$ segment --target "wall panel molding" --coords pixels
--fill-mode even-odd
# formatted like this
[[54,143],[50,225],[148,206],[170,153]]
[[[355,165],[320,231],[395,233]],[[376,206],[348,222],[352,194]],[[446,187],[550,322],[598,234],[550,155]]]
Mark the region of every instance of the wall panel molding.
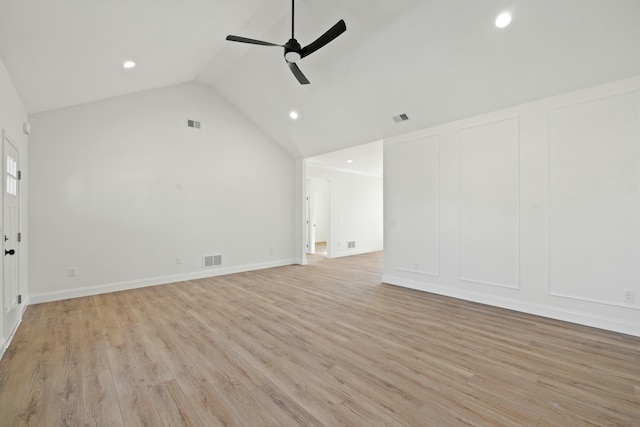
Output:
[[458,279],[467,282],[513,289],[521,289],[520,273],[520,116],[515,116],[461,128],[458,133]]
[[[385,247],[383,282],[633,335],[640,336],[640,170],[640,80],[639,76],[612,82],[434,126],[385,139]],[[403,163],[396,150],[400,143],[427,137],[440,134],[440,271],[426,267],[414,268],[414,247],[433,242],[396,232],[401,225],[396,213],[413,207],[411,199],[406,206],[396,206],[394,197],[404,184],[395,175],[411,175],[410,167],[424,168],[423,164]],[[624,301],[626,291],[635,292],[635,302]]]
[[400,271],[411,273],[418,274],[435,277],[440,277],[440,272],[430,272],[405,268],[398,267],[397,270]]
[[410,262],[397,266],[398,270],[432,276],[441,276],[441,179],[440,175],[441,163],[441,156],[440,149],[441,139],[440,134],[434,134],[397,143],[396,147],[399,153],[404,151],[404,155],[399,154],[405,167],[403,171],[410,170],[411,174],[401,178],[403,189],[399,197],[404,201],[400,204],[413,207],[398,213],[402,217],[394,228],[402,234],[405,240],[420,239],[413,246],[411,252],[416,255]]
[[551,296],[620,307],[640,309],[640,305],[623,302],[623,289],[636,289],[640,276],[639,257],[640,215],[640,193],[638,187],[638,176],[640,169],[640,91],[634,90],[602,97],[561,105],[547,110],[548,146],[548,279],[547,294]]
[[555,297],[564,298],[579,301],[601,304],[618,307],[631,309],[640,310],[640,306],[630,303],[618,302],[614,302],[610,300],[601,299],[595,298],[590,298],[582,296],[565,294],[549,291],[548,295]]
[[555,306],[548,304],[542,304],[478,292],[474,292],[427,282],[418,282],[402,277],[384,274],[382,278],[383,284],[404,287],[421,291],[465,300],[530,314],[603,329],[640,337],[640,322],[614,318],[607,316]]

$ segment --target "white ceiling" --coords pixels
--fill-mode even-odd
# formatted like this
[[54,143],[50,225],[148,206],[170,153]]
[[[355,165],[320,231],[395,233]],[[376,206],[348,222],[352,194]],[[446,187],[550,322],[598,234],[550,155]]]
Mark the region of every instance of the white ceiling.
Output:
[[[232,34],[284,44],[290,36],[290,0],[0,0],[0,54],[28,111],[33,113],[194,80],[213,87],[267,134],[295,157],[309,157],[528,101],[640,74],[640,0],[297,0],[296,5],[296,37],[304,47],[342,18],[346,21],[347,33],[299,63],[312,85],[300,86],[285,65],[282,49],[227,42],[224,36]],[[503,9],[513,12],[513,23],[499,31],[492,22]],[[412,120],[396,125],[391,116],[406,112]],[[139,65],[128,72],[120,66],[125,59],[134,59]],[[295,123],[287,115],[294,108],[301,114]]]
[[306,163],[313,168],[307,168],[307,176],[314,176],[313,167],[335,170],[344,172],[362,174],[370,176],[379,177],[383,177],[383,140],[373,142],[359,145],[308,158]]

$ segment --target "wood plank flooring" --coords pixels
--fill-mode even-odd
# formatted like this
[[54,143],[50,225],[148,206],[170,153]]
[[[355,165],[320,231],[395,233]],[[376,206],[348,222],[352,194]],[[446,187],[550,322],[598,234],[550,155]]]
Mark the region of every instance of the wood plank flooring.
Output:
[[332,260],[317,256],[309,266],[291,266],[30,306],[17,333],[0,364],[0,426],[398,426],[640,426],[640,339],[623,335],[381,284],[381,252]]

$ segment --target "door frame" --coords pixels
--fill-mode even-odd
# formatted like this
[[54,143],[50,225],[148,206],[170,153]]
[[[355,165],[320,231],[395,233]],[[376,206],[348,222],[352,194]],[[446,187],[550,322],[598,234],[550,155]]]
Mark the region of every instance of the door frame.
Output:
[[331,259],[332,247],[332,214],[331,199],[332,183],[331,179],[307,175],[305,178],[306,190],[305,201],[306,215],[305,228],[304,232],[307,246],[306,251],[307,254],[315,254],[315,223],[316,195],[319,191],[312,183],[314,181],[323,183],[325,187],[324,191],[320,191],[326,193],[326,202],[325,206],[327,210],[326,215],[326,238],[327,250],[326,257]]
[[311,193],[307,188],[306,199],[306,225],[305,229],[306,233],[306,254],[311,255],[315,254],[315,226],[314,221],[315,221],[313,212],[314,210],[314,204]]
[[[17,172],[16,217],[16,235],[15,248],[9,248],[16,250],[15,270],[17,286],[17,295],[22,295],[21,271],[21,253],[17,236],[21,228],[21,187],[20,178],[21,153],[19,147],[10,136],[7,131],[2,129],[2,166],[1,170],[3,175],[2,180],[2,209],[0,223],[0,232],[3,237],[7,226],[5,215],[5,205],[7,194],[7,164],[6,160],[7,156],[6,144],[10,145],[17,155]],[[9,286],[5,281],[5,263],[3,257],[3,261],[0,265],[0,276],[2,280],[0,300],[0,306],[2,309],[0,324],[5,342],[5,346],[7,346],[21,321],[25,301],[17,302],[15,318],[15,324],[11,325],[6,324],[8,312],[5,309],[5,286]],[[7,242],[2,238],[2,250],[7,250]]]

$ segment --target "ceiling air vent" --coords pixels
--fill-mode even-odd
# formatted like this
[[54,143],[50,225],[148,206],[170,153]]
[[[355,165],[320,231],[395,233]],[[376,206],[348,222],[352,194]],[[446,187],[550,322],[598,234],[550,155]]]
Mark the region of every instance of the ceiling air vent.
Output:
[[198,121],[188,119],[187,122],[187,126],[191,128],[198,129],[202,128],[201,127],[201,123]]
[[393,120],[397,123],[410,120],[407,114],[404,113],[397,116],[393,116]]

